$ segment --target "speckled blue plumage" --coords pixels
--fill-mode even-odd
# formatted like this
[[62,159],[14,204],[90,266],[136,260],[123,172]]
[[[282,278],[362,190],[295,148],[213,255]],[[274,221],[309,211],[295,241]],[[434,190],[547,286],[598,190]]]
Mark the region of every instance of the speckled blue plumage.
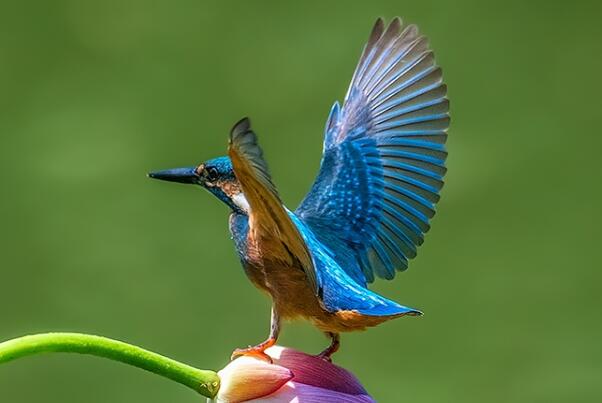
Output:
[[310,192],[296,211],[297,216],[313,230],[319,241],[345,259],[344,270],[359,284],[364,285],[378,278],[393,279],[397,270],[406,270],[409,260],[416,256],[417,247],[423,243],[424,235],[430,228],[429,221],[435,213],[434,206],[439,199],[445,168],[447,129],[449,125],[449,106],[440,68],[435,63],[432,51],[428,50],[426,39],[418,34],[417,28],[411,25],[403,30],[395,19],[386,29],[376,24],[355,72],[343,106],[335,102],[327,120],[321,169]]

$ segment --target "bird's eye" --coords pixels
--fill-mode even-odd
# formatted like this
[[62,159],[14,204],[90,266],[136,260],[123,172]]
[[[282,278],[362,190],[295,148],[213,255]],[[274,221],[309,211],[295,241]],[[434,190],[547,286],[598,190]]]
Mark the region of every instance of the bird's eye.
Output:
[[207,179],[210,181],[214,181],[218,179],[218,170],[214,167],[208,167],[207,169],[206,167]]

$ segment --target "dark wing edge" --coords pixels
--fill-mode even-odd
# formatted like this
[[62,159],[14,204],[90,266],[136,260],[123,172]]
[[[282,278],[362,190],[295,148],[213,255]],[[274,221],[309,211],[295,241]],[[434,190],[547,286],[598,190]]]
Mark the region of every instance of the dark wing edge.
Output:
[[415,24],[403,27],[399,18],[394,18],[386,29],[382,19],[377,20],[355,71],[342,108],[335,102],[327,121],[323,154],[320,171],[309,193],[295,213],[320,235],[321,240],[342,257],[353,256],[344,268],[359,283],[372,282],[376,276],[387,279],[394,278],[396,270],[406,270],[409,259],[415,258],[417,246],[423,243],[424,235],[430,228],[429,220],[433,217],[446,170],[445,161],[447,154],[445,146],[450,119],[446,85],[426,38],[420,35]]

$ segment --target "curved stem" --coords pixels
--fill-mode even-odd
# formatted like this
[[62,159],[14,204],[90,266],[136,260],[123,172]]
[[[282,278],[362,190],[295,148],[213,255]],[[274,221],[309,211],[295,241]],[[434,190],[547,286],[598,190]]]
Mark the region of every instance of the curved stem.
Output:
[[206,370],[201,370],[139,347],[119,341],[103,337],[85,334],[73,333],[46,333],[17,338],[0,343],[0,364],[19,358],[31,355],[48,352],[62,352],[86,354],[102,357],[128,364],[151,372],[170,379],[186,386],[207,397],[214,398],[219,388],[219,377],[214,371]]

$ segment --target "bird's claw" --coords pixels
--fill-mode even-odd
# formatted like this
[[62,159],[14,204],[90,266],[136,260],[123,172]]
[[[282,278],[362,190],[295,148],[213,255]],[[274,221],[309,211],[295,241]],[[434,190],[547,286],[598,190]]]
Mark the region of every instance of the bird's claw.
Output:
[[319,353],[316,357],[320,358],[329,363],[332,363],[331,353],[324,351],[326,352]]
[[327,333],[331,338],[331,344],[325,349],[320,353],[316,356],[326,361],[327,362],[332,363],[332,355],[338,351],[340,346],[339,335],[335,333]]
[[231,360],[235,359],[242,356],[252,356],[266,361],[271,364],[274,363],[272,359],[269,355],[264,352],[269,347],[275,343],[262,343],[256,346],[250,346],[247,348],[238,348],[234,350],[231,356]]

